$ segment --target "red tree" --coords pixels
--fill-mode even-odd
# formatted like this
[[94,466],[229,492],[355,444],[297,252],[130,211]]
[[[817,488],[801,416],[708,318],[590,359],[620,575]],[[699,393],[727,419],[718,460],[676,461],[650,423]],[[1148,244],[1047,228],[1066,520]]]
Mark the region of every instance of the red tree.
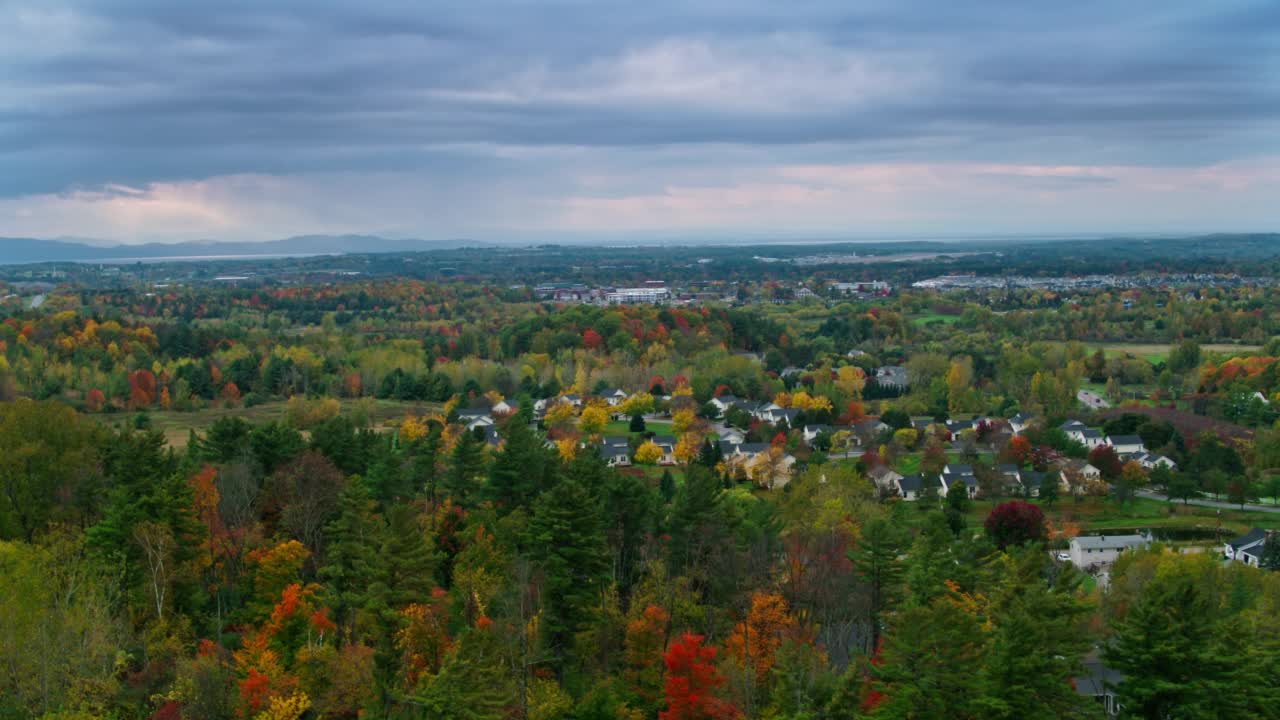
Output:
[[1123,467],[1123,463],[1113,447],[1109,445],[1101,445],[1089,451],[1088,462],[1099,470],[1104,478],[1110,479],[1119,478]]
[[987,534],[1000,549],[1030,542],[1043,542],[1047,536],[1047,527],[1043,513],[1037,505],[1019,500],[1011,500],[996,505],[989,514],[984,522],[984,528]]
[[1032,448],[1030,441],[1022,436],[1013,436],[1001,453],[1003,459],[1019,466],[1025,465],[1031,456]]
[[723,720],[740,716],[737,708],[712,694],[725,682],[714,665],[715,649],[703,645],[704,636],[685,633],[666,653],[664,660],[667,671],[664,691],[667,709],[659,713],[659,720]]
[[599,333],[592,329],[587,329],[582,333],[583,347],[587,349],[595,349],[599,347],[603,344],[603,338]]
[[85,395],[84,404],[86,412],[100,412],[105,404],[105,397],[101,390],[95,388],[90,390]]

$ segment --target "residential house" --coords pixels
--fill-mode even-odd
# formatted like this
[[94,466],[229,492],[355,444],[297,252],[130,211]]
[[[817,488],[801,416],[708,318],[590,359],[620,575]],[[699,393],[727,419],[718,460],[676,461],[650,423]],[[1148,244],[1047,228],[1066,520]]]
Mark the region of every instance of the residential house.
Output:
[[1027,497],[1038,497],[1040,494],[1040,490],[1044,482],[1057,482],[1056,478],[1051,477],[1049,473],[1034,471],[1036,470],[1025,470],[1020,472],[1019,480],[1022,488],[1022,493]]
[[1135,435],[1106,436],[1106,444],[1111,445],[1117,454],[1122,456],[1139,453],[1144,453],[1146,449],[1140,437]]
[[1030,426],[1034,419],[1030,413],[1020,412],[1008,419],[1009,426],[1015,435],[1020,435]]
[[1260,528],[1253,528],[1247,533],[1226,543],[1224,547],[1224,555],[1227,560],[1236,561],[1255,567],[1260,567],[1262,552],[1270,531]]
[[912,416],[910,419],[912,427],[920,434],[923,435],[929,427],[938,423],[932,416]]
[[1085,674],[1072,678],[1072,685],[1079,696],[1091,698],[1101,706],[1105,717],[1118,717],[1121,707],[1114,692],[1115,688],[1123,679],[1123,675],[1102,663],[1101,654],[1096,648],[1084,658],[1082,665]]
[[677,442],[675,435],[654,435],[651,439],[662,451],[662,455],[658,462],[659,465],[675,465],[677,462],[675,455],[675,449]]
[[924,489],[924,480],[920,474],[912,474],[900,477],[896,482],[897,494],[907,501],[915,501],[919,499]]
[[1135,535],[1089,536],[1082,535],[1071,539],[1070,544],[1071,562],[1078,568],[1082,569],[1096,566],[1109,565],[1123,552],[1132,548],[1141,548],[1149,546],[1151,542],[1150,535]]
[[806,371],[802,368],[793,366],[788,366],[779,371],[779,377],[786,378],[798,376],[802,375]]
[[[1067,458],[1059,462],[1059,477],[1061,489],[1065,492],[1072,492],[1068,478],[1070,474],[1074,473],[1084,480],[1085,485],[1101,481],[1101,470],[1083,460]],[[1085,487],[1076,488],[1077,494],[1084,494]]]
[[626,401],[629,396],[625,391],[617,388],[609,388],[600,393],[599,397],[603,399],[611,407],[617,406]]
[[802,411],[795,408],[782,408],[770,402],[769,404],[757,410],[753,416],[762,421],[775,425],[786,421],[789,428],[794,425],[797,418]]
[[1085,446],[1086,449],[1092,450],[1107,443],[1107,438],[1100,431],[1089,428],[1085,428],[1084,430],[1073,433],[1068,433],[1070,437]]
[[726,431],[720,434],[720,441],[732,444],[742,444],[745,440],[745,433],[735,428],[729,427]]
[[1023,488],[1021,478],[1021,470],[1017,465],[1005,463],[996,465],[994,469],[1002,479],[1007,492],[1014,493],[1022,492]]
[[631,459],[629,442],[627,436],[604,436],[600,442],[600,454],[610,467],[623,467],[631,465]]
[[803,427],[802,436],[803,442],[807,445],[811,446],[814,440],[822,433],[834,434],[835,430],[832,426],[825,424],[810,424]]
[[881,435],[890,428],[887,424],[877,419],[872,418],[861,421],[853,426],[852,431],[859,439],[861,444],[866,445],[871,445],[875,444]]
[[490,414],[495,415],[508,415],[517,411],[518,407],[513,404],[509,403],[505,400],[500,400],[490,408]]
[[876,486],[882,493],[893,492],[897,492],[898,488],[897,483],[905,476],[884,465],[876,465],[867,471],[867,476]]
[[721,416],[731,408],[736,406],[743,401],[731,394],[725,394],[713,398],[709,401],[716,409]]
[[1158,467],[1164,467],[1170,470],[1177,470],[1177,464],[1172,460],[1165,456],[1144,451],[1132,454],[1128,459],[1138,462],[1144,469],[1153,470]]
[[[759,457],[771,451],[771,445],[767,443],[729,443],[722,440],[719,445],[728,472],[732,477],[740,468],[749,476],[764,464],[756,462]],[[754,482],[772,489],[783,487],[789,482],[792,470],[797,458],[784,452],[775,468],[773,476],[768,478],[752,477]]]
[[970,465],[948,465],[938,479],[940,496],[946,497],[950,491],[956,488],[962,488],[969,498],[973,499],[977,497],[979,489],[977,480]]
[[907,370],[902,366],[881,366],[875,370],[875,380],[880,386],[898,389],[905,389],[909,386]]

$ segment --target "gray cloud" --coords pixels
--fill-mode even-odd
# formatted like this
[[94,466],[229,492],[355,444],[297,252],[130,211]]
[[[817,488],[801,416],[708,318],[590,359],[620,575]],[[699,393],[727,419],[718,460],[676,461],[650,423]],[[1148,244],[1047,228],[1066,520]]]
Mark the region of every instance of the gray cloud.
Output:
[[[636,3],[500,0],[428,4],[398,1],[173,3],[167,0],[0,0],[0,192],[0,196],[39,195],[116,183],[134,186],[242,174],[285,176],[344,173],[400,173],[434,183],[548,177],[626,162],[652,184],[698,172],[692,157],[718,165],[731,177],[763,163],[933,162],[1182,166],[1242,161],[1280,153],[1280,11],[1273,1],[1081,3],[1054,6],[984,2],[773,3],[762,0]],[[545,185],[581,190],[581,181],[564,177]],[[503,152],[547,148],[534,156]]]

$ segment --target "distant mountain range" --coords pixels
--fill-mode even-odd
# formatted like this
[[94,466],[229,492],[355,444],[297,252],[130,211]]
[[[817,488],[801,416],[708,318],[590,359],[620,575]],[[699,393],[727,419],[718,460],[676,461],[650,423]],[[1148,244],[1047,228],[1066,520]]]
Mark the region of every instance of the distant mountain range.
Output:
[[290,255],[411,252],[484,245],[481,243],[463,240],[447,241],[402,240],[362,235],[307,235],[266,242],[229,242],[207,241],[103,246],[71,241],[0,237],[0,264],[15,264],[49,262],[147,260],[166,258],[192,258],[228,256],[277,256]]

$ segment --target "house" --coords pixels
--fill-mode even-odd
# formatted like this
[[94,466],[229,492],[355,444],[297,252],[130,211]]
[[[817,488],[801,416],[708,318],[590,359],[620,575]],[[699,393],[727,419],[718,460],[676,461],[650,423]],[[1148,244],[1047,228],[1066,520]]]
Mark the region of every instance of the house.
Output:
[[912,427],[920,433],[922,434],[931,426],[937,424],[934,418],[930,416],[912,416],[910,419]]
[[1030,426],[1034,418],[1028,413],[1020,412],[1007,420],[1010,428],[1014,434],[1019,435]]
[[1241,562],[1254,567],[1259,567],[1263,550],[1270,531],[1260,528],[1253,528],[1247,533],[1226,543],[1224,547],[1224,557],[1228,560]]
[[887,424],[877,419],[866,419],[854,425],[852,429],[853,433],[859,437],[863,444],[872,444],[878,439],[881,434],[890,429]]
[[1110,564],[1118,557],[1120,553],[1132,548],[1144,548],[1151,544],[1150,534],[1135,535],[1091,536],[1082,535],[1071,539],[1070,544],[1071,562],[1078,568],[1084,569],[1090,567]]
[[1020,492],[1023,488],[1021,480],[1021,470],[1017,465],[1011,464],[997,464],[994,469],[1003,481],[1003,485],[1009,492]]
[[1056,479],[1051,479],[1048,473],[1031,470],[1020,471],[1019,481],[1021,485],[1023,494],[1028,497],[1038,497],[1040,494],[1040,489],[1045,481],[1056,482]]
[[907,370],[902,366],[881,366],[875,370],[875,377],[876,381],[880,386],[902,390],[909,386]]
[[771,403],[770,404],[756,411],[753,416],[762,421],[777,425],[786,420],[788,427],[793,426],[797,418],[802,411],[795,408],[781,408]]
[[1068,433],[1070,437],[1085,446],[1085,448],[1091,450],[1107,443],[1107,438],[1099,431],[1089,428],[1085,428],[1084,430],[1072,433]]
[[600,442],[600,454],[610,467],[623,467],[631,465],[630,449],[628,438],[624,436],[604,436]]
[[1177,464],[1172,460],[1166,456],[1150,453],[1145,451],[1132,454],[1128,459],[1132,460],[1136,462],[1145,469],[1149,470],[1153,470],[1158,467],[1162,467],[1172,470],[1177,470]]
[[721,416],[731,408],[736,406],[743,401],[731,394],[727,394],[712,398],[709,402],[713,405]]
[[1095,649],[1086,656],[1082,663],[1084,674],[1072,678],[1072,685],[1079,696],[1091,698],[1100,705],[1105,717],[1118,717],[1121,707],[1114,693],[1115,687],[1124,679],[1120,673],[1108,667],[1102,662],[1100,652]]
[[486,444],[495,449],[498,449],[502,443],[502,439],[497,430],[497,428],[492,425],[483,426],[484,440]]
[[834,428],[826,424],[810,424],[804,426],[802,433],[803,442],[807,445],[811,446],[813,441],[821,434],[825,432],[829,435],[834,434]]
[[1108,436],[1105,443],[1111,445],[1117,454],[1122,456],[1137,453],[1141,453],[1146,451],[1145,447],[1141,438],[1135,435],[1120,435],[1116,436]]
[[1068,420],[1061,424],[1058,428],[1069,435],[1074,431],[1080,431],[1088,428],[1084,423],[1077,420]]
[[656,435],[651,438],[652,442],[660,448],[663,454],[658,461],[658,465],[675,465],[677,461],[674,453],[677,441],[674,435]]
[[617,406],[626,401],[628,394],[623,390],[616,388],[609,388],[600,393],[599,397],[603,399],[611,407]]
[[968,464],[948,463],[943,470],[944,474],[967,475],[973,475],[974,473],[972,466]]
[[873,481],[878,489],[882,492],[897,492],[897,483],[905,476],[884,465],[876,465],[867,471],[868,478]]
[[465,428],[469,431],[473,430],[478,427],[493,427],[495,422],[494,418],[487,414],[471,418],[465,422]]
[[[1101,471],[1094,466],[1082,460],[1074,459],[1065,459],[1059,463],[1059,477],[1061,489],[1065,492],[1073,492],[1068,478],[1072,473],[1076,474],[1083,480],[1085,485],[1101,481]],[[1085,487],[1075,488],[1076,494],[1083,494]]]
[[500,400],[490,408],[490,414],[495,415],[508,415],[516,412],[518,408],[505,400]]
[[490,408],[485,406],[474,406],[457,410],[457,414],[459,421],[465,423],[478,418],[489,416],[491,412]]
[[944,498],[954,488],[963,488],[965,492],[970,499],[976,498],[978,494],[978,483],[976,478],[972,473],[964,474],[944,471],[939,477],[940,493]]
[[727,443],[722,441],[719,445],[729,474],[733,475],[741,468],[753,481],[770,489],[782,488],[789,482],[792,469],[796,461],[794,456],[784,453],[774,467],[772,477],[759,477],[752,474],[759,473],[764,464],[755,462],[761,455],[771,452],[771,445],[766,443]]
[[784,378],[794,377],[802,375],[805,371],[803,368],[792,366],[788,366],[779,371],[779,377]]
[[966,421],[948,420],[944,425],[952,437],[956,437],[962,432],[966,430],[976,430],[976,421]]
[[900,477],[897,481],[896,485],[898,495],[907,501],[915,501],[919,499],[924,488],[924,481],[921,475],[917,474],[913,474]]
[[729,427],[726,431],[720,434],[720,438],[721,442],[727,442],[733,444],[742,444],[745,440],[745,433],[735,428]]

